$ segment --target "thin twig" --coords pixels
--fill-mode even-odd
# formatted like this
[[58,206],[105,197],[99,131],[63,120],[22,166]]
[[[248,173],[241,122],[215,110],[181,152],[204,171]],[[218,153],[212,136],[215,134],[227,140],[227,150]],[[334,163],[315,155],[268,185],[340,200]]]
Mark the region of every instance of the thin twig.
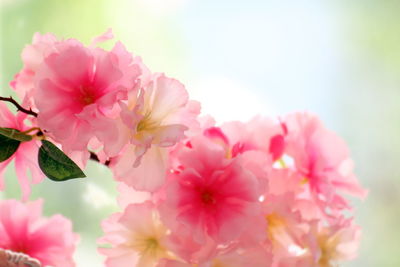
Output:
[[11,97],[1,97],[0,95],[0,100],[3,101],[9,102],[13,104],[17,109],[17,110],[33,116],[36,117],[38,116],[38,113],[35,112],[30,109],[29,110],[24,108],[16,101],[10,96]]
[[[96,161],[97,162],[102,163],[98,157],[94,152],[90,151],[90,160]],[[112,161],[108,160],[103,163],[103,164],[108,167],[111,162]]]
[[20,133],[27,134],[31,132],[37,130],[35,131],[41,132],[41,129],[38,127],[34,127],[32,128],[27,130]]
[[[29,110],[24,108],[16,101],[10,96],[11,97],[1,97],[0,95],[0,101],[3,101],[12,103],[17,109],[17,110],[33,116],[36,117],[38,116],[38,113],[35,112],[30,109]],[[102,163],[98,157],[95,153],[90,151],[90,159],[97,162]],[[35,135],[40,136],[44,135],[43,134],[43,132],[38,128],[32,128],[25,133],[38,129],[39,130],[37,134]],[[109,159],[103,163],[105,166],[109,166],[111,162]]]

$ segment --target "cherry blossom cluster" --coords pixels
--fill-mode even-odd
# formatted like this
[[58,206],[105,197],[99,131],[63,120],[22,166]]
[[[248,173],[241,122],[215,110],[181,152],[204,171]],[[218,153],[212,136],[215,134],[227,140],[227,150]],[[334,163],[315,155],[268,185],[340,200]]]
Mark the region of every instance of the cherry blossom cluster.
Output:
[[[42,210],[43,200],[37,200],[33,202],[27,202],[23,203],[16,200],[3,200],[0,204],[0,250],[5,249],[11,252],[21,252],[39,261],[44,266],[52,266],[71,267],[75,266],[73,259],[76,244],[79,239],[78,235],[72,232],[72,225],[71,221],[60,215],[55,215],[49,218],[42,217]],[[0,256],[0,266],[18,266],[16,265],[6,265]],[[27,265],[17,265],[21,267]]]
[[[49,144],[53,144],[81,168],[91,159],[109,167],[118,185],[119,193],[118,200],[121,210],[102,222],[104,236],[99,239],[99,252],[106,257],[105,266],[110,267],[219,267],[223,266],[236,267],[248,266],[261,267],[330,267],[355,257],[360,237],[360,228],[353,222],[352,211],[347,195],[363,199],[367,193],[359,184],[353,172],[353,163],[343,140],[326,128],[316,116],[307,112],[290,114],[279,118],[255,117],[247,122],[234,121],[218,124],[209,116],[200,116],[200,104],[190,99],[183,84],[161,73],[153,73],[143,63],[141,58],[133,55],[118,41],[110,51],[99,48],[98,44],[113,38],[109,31],[94,39],[88,47],[74,39],[61,40],[50,34],[35,34],[32,44],[26,46],[22,52],[23,68],[10,84],[21,100],[21,104],[10,98],[1,98],[16,105],[19,110],[16,116],[0,101],[0,127],[17,130],[19,135],[27,135],[29,141],[21,142],[15,152],[0,163],[0,190],[4,190],[3,173],[9,163],[14,160],[24,202],[29,199],[31,184],[39,183],[47,176],[55,181],[66,170],[60,167],[44,168],[47,158],[38,155],[49,151]],[[61,266],[73,266],[72,253],[77,240],[70,223],[63,216],[47,220],[38,218],[40,212],[26,212],[30,210],[39,210],[39,202],[23,203],[11,200],[0,203],[0,248],[24,253],[38,260],[44,265]],[[12,208],[19,210],[14,217],[6,213]],[[54,161],[64,157],[59,154],[51,154]],[[67,174],[60,181],[78,177]],[[46,232],[40,228],[48,225]]]

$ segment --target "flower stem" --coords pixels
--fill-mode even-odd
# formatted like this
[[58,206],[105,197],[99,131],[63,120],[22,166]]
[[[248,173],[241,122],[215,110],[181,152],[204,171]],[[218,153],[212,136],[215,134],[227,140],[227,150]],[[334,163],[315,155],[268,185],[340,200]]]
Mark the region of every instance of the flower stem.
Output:
[[94,152],[90,151],[90,160],[97,161],[95,162],[101,163],[108,167],[111,162],[111,160],[109,159],[103,163],[102,163],[98,157]]
[[41,129],[38,127],[34,127],[30,129],[23,132],[21,133],[26,134],[27,134],[33,131],[37,130],[37,131],[41,132]]
[[24,108],[16,101],[10,96],[11,97],[1,97],[0,95],[0,101],[3,101],[12,103],[17,109],[17,110],[32,116],[37,117],[38,115],[39,114],[35,112],[30,108],[29,110]]

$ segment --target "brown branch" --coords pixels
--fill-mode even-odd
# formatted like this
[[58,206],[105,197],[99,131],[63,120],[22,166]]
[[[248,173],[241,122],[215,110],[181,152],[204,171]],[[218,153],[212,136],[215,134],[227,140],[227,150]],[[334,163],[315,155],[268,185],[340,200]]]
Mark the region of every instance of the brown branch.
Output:
[[[0,95],[0,101],[3,101],[12,103],[17,109],[17,110],[33,116],[36,117],[38,116],[38,113],[35,112],[30,109],[29,110],[24,108],[16,101],[10,96],[11,97],[1,97]],[[103,164],[108,167],[112,161],[109,159],[103,163],[102,163],[98,157],[94,152],[90,151],[90,160],[92,160]],[[42,136],[43,134],[43,132],[42,131],[38,131],[37,136]]]
[[[94,152],[90,151],[90,160],[96,161],[97,162],[102,163],[98,157]],[[108,167],[111,162],[109,158],[108,160],[103,163],[104,165]]]
[[1,97],[0,95],[0,100],[3,101],[12,103],[17,109],[17,110],[32,116],[37,117],[38,115],[39,114],[35,112],[30,109],[29,110],[24,108],[16,101],[10,96],[11,97]]

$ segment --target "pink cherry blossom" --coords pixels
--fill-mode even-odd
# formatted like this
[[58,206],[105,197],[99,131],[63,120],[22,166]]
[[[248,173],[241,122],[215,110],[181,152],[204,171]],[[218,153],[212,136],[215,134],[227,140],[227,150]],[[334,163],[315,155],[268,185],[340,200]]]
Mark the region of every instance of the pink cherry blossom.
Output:
[[[17,74],[15,76],[14,80],[10,83],[11,87],[15,90],[20,98],[25,99],[27,95],[29,100],[34,100],[30,98],[34,85],[34,78],[37,71],[40,66],[43,62],[44,57],[50,52],[54,51],[54,47],[56,43],[60,42],[54,35],[50,34],[45,34],[35,33],[33,37],[32,44],[27,45],[23,50],[21,56],[24,65],[22,70]],[[33,101],[28,101],[29,107],[34,109],[34,105]]]
[[[148,73],[147,69],[141,62],[140,58],[134,57],[126,51],[121,43],[117,43],[110,52],[94,47],[97,43],[113,38],[110,30],[104,34],[94,39],[90,47],[85,47],[76,39],[59,40],[51,34],[42,35],[38,33],[34,36],[32,44],[25,47],[22,56],[24,67],[16,76],[11,85],[25,102],[27,107],[39,112],[39,124],[48,135],[64,145],[66,150],[82,150],[87,143],[89,138],[104,129],[93,129],[93,118],[99,124],[109,122],[108,128],[109,136],[115,137],[117,129],[106,118],[107,109],[115,105],[117,100],[127,97],[127,90],[133,87],[136,79],[142,71]],[[143,73],[144,77],[149,75]]]
[[76,266],[72,258],[78,238],[72,231],[72,223],[61,215],[55,215],[49,218],[42,217],[42,201],[39,200],[34,202],[22,203],[15,200],[5,200],[0,202],[0,248],[23,253],[31,257],[40,261],[43,266],[68,267]]
[[174,145],[185,137],[184,132],[190,128],[197,127],[198,123],[196,119],[200,109],[198,103],[193,101],[189,101],[188,94],[184,87],[181,83],[174,79],[169,78],[162,74],[154,74],[151,81],[142,88],[138,94],[132,96],[128,104],[122,106],[121,119],[125,129],[121,129],[120,134],[126,137],[130,144],[115,162],[112,166],[116,179],[122,181],[131,186],[139,190],[155,191],[163,184],[165,177],[168,148]]
[[184,137],[184,132],[191,127],[195,127],[197,124],[196,118],[199,112],[199,106],[197,102],[189,101],[189,96],[183,84],[176,80],[165,76],[164,74],[154,74],[151,81],[144,85],[137,98],[132,99],[132,103],[128,103],[134,109],[132,110],[128,107],[122,114],[123,121],[132,133],[132,137],[129,141],[137,147],[137,161],[145,153],[147,149],[153,145],[161,147],[168,147],[173,145]]
[[167,188],[167,200],[166,204],[171,212],[164,212],[163,216],[175,218],[180,223],[189,228],[197,242],[202,242],[208,236],[223,242],[229,241],[239,236],[244,230],[250,218],[258,212],[259,204],[258,200],[257,179],[251,172],[246,170],[241,167],[239,159],[226,159],[224,150],[218,145],[204,137],[198,136],[190,140],[190,146],[183,147],[177,156],[183,171],[171,173],[171,181]]
[[309,232],[304,235],[302,239],[302,247],[299,247],[299,254],[282,260],[278,267],[287,267],[291,266],[302,267],[310,266],[323,267],[331,267],[338,266],[339,263],[350,260],[356,257],[359,244],[361,231],[359,226],[355,225],[351,219],[342,219],[335,224],[330,226],[324,226],[315,221],[310,224]]
[[[203,262],[207,261],[218,253],[218,248],[219,243],[214,240],[210,237],[206,236],[202,242],[198,242],[193,235],[192,229],[187,227],[183,224],[177,223],[173,216],[163,216],[163,221],[165,225],[173,226],[175,228],[173,230],[169,229],[171,233],[167,236],[166,243],[169,249],[173,254],[175,259],[178,259],[184,262],[196,263]],[[165,214],[172,210],[168,210],[166,206],[160,207],[160,212]]]
[[361,230],[359,226],[355,225],[351,220],[343,220],[343,221],[329,227],[321,227],[318,233],[314,233],[314,236],[317,236],[318,243],[320,251],[318,262],[321,266],[334,266],[337,262],[348,261],[354,259],[357,255],[361,234]]
[[267,195],[263,201],[263,212],[268,223],[267,229],[269,240],[271,243],[274,257],[281,257],[289,254],[288,247],[295,245],[298,245],[300,238],[304,233],[304,226],[307,224],[302,219],[299,212],[295,210],[296,201],[293,192],[280,195]]
[[[34,140],[29,142],[22,142],[19,146],[17,151],[8,159],[0,164],[0,189],[2,192],[5,188],[4,178],[3,177],[6,167],[14,160],[18,180],[21,187],[22,195],[23,200],[28,200],[31,190],[29,185],[40,183],[44,179],[44,175],[40,169],[37,162],[37,156],[39,148],[38,142]],[[25,113],[19,113],[16,115],[12,114],[8,109],[5,104],[0,102],[0,127],[11,128],[16,129],[21,131],[25,131],[32,128],[24,123],[29,122]],[[32,179],[29,179],[27,173],[29,169]]]
[[262,151],[268,155],[274,161],[280,158],[283,153],[285,144],[284,143],[284,137],[285,129],[280,122],[266,117],[257,116],[246,123],[236,121],[224,123],[221,126],[222,131],[228,136],[230,143],[232,156],[235,156],[249,150],[257,150]]
[[[263,150],[261,143],[257,144],[254,137],[254,133],[249,131],[246,125],[240,122],[229,122],[219,127],[212,126],[207,128],[203,131],[204,136],[213,141],[215,144],[220,145],[225,152],[225,157],[229,159],[235,157],[240,157],[240,164],[246,169],[252,172],[258,179],[260,195],[262,195],[268,186],[268,180],[269,172],[272,170],[273,158],[268,149]],[[266,147],[270,147],[270,141],[266,135],[264,141]],[[272,131],[276,130],[268,124],[268,129]],[[251,123],[254,130],[255,128],[255,119]]]
[[297,171],[302,175],[309,185],[312,194],[319,202],[323,202],[334,208],[349,208],[348,202],[339,194],[339,190],[362,198],[366,196],[366,191],[359,184],[352,171],[352,162],[350,158],[348,149],[342,139],[332,132],[325,128],[317,117],[307,113],[296,113],[285,118],[284,122],[288,130],[288,134],[286,137],[287,146],[286,153],[293,158],[295,165]]
[[149,201],[140,204],[131,204],[127,206],[123,213],[118,213],[114,214],[108,219],[103,222],[102,227],[105,232],[105,236],[100,239],[99,242],[111,244],[113,248],[100,248],[99,251],[107,257],[105,264],[108,267],[137,266],[143,266],[150,267],[155,266],[160,259],[170,256],[165,244],[165,239],[167,234],[167,230],[160,221],[158,213],[154,205]]

